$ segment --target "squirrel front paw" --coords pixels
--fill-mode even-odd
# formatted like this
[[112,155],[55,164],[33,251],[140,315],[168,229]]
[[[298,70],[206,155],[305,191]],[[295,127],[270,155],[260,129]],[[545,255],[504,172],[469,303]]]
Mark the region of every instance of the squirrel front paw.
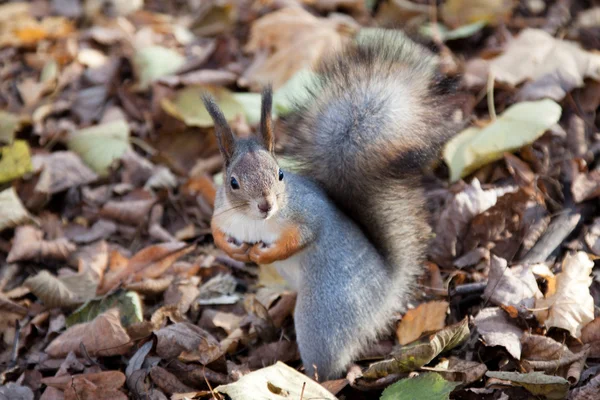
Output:
[[267,244],[263,242],[258,242],[250,248],[249,253],[249,259],[257,264],[269,264],[280,259],[276,253],[273,245]]
[[226,236],[225,240],[227,248],[223,249],[229,256],[235,260],[243,262],[250,262],[248,251],[250,247],[250,244],[244,242],[240,242],[234,238],[230,236]]

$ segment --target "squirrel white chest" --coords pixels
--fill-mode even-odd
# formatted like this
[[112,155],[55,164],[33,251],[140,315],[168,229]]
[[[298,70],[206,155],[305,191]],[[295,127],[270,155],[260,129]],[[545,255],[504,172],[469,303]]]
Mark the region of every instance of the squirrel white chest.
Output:
[[[259,220],[248,217],[242,212],[229,212],[225,211],[217,217],[215,219],[220,229],[226,234],[234,238],[240,242],[253,243],[261,242],[268,243],[272,243],[280,237],[284,225],[279,219],[277,214],[266,220]],[[220,212],[217,208],[214,213],[218,214]]]

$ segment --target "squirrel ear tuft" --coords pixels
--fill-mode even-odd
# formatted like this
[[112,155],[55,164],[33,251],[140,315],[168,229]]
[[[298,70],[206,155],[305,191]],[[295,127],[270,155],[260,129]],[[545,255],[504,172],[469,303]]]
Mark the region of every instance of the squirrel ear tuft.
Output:
[[272,106],[272,90],[271,85],[267,85],[262,92],[261,117],[261,122],[260,127],[262,138],[264,145],[269,152],[274,152],[274,138],[272,124],[272,118],[271,114]]
[[214,131],[217,138],[218,145],[225,162],[225,166],[229,164],[233,155],[235,148],[235,138],[231,129],[223,113],[216,103],[213,97],[209,94],[203,94],[202,99],[207,110],[214,122]]

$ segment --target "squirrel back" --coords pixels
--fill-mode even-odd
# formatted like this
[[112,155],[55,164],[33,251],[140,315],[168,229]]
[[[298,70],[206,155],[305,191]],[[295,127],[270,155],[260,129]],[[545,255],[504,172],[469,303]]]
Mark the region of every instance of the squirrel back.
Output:
[[339,207],[360,226],[385,259],[389,268],[395,273],[395,293],[404,305],[410,288],[421,271],[429,232],[422,181],[422,171],[437,156],[443,144],[456,130],[451,121],[451,111],[438,86],[435,59],[429,51],[406,38],[399,32],[385,31],[355,41],[333,57],[325,60],[316,70],[317,77],[313,86],[309,88],[308,98],[283,120],[288,142],[286,146],[291,156],[298,164],[298,172],[318,182]]

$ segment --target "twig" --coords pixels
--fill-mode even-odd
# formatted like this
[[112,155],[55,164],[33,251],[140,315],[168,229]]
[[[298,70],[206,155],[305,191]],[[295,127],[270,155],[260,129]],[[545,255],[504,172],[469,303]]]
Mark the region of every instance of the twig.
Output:
[[581,218],[581,215],[573,209],[569,209],[568,212],[561,214],[552,221],[544,234],[522,259],[520,262],[526,264],[531,264],[545,262],[554,251],[564,240],[575,229]]
[[450,291],[450,296],[457,295],[465,295],[478,293],[484,291],[487,286],[488,282],[487,281],[465,284],[457,286]]

